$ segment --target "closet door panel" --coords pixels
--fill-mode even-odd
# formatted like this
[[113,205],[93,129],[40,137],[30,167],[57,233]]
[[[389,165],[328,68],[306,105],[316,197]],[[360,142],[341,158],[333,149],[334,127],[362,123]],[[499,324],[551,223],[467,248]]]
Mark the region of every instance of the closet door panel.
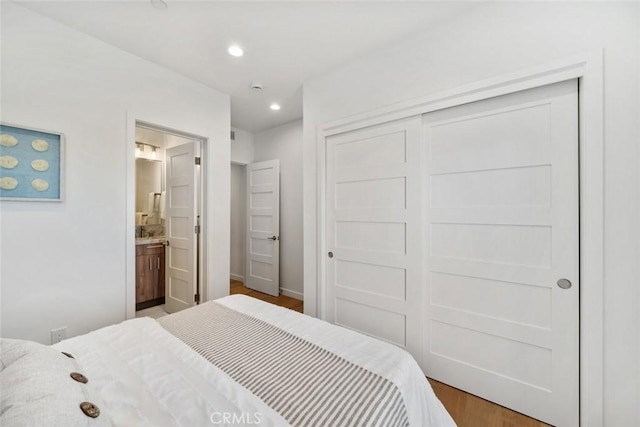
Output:
[[423,115],[426,161],[424,170],[425,194],[426,289],[424,351],[423,366],[430,377],[554,425],[578,426],[579,331],[578,110],[578,82],[573,80],[433,112]]
[[421,274],[420,262],[422,250],[419,236],[421,231],[420,216],[420,148],[421,118],[418,116],[328,137],[326,141],[327,171],[326,212],[326,238],[327,245],[326,272],[327,320],[381,339],[407,349],[419,360],[421,356],[419,311]]

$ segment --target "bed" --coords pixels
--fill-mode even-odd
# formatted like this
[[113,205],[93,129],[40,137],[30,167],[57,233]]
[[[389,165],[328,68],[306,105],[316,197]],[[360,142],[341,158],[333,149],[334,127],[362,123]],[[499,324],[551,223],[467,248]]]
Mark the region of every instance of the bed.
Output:
[[[455,426],[453,421],[433,392],[417,364],[408,353],[392,345],[293,311],[241,295],[232,295],[156,320],[149,318],[133,319],[49,346],[16,340],[3,340],[0,368],[2,410],[0,414],[0,426],[62,425],[67,426],[203,426],[207,425],[282,426]],[[77,378],[70,378],[73,371]]]

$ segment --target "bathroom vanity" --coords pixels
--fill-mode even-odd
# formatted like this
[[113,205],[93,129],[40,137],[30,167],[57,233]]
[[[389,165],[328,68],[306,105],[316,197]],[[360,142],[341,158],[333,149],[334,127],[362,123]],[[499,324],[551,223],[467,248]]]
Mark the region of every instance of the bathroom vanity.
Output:
[[140,310],[165,303],[165,237],[159,238],[154,238],[136,239],[136,310]]

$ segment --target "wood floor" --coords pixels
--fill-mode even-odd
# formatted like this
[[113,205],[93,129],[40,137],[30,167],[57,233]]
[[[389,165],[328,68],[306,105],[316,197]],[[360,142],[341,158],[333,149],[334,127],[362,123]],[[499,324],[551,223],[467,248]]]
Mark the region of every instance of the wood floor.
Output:
[[[429,379],[435,393],[459,427],[549,427],[549,425],[523,415],[437,381]],[[303,313],[303,302],[299,300],[283,295],[276,297],[246,288],[242,282],[231,279],[230,294],[243,294],[274,304]]]
[[434,380],[430,379],[429,380],[435,393],[459,427],[549,427],[549,425],[540,421],[536,420],[483,399]]
[[270,303],[297,311],[301,313],[303,312],[303,301],[282,295],[276,297],[246,288],[242,282],[232,279],[230,282],[230,294],[244,294]]

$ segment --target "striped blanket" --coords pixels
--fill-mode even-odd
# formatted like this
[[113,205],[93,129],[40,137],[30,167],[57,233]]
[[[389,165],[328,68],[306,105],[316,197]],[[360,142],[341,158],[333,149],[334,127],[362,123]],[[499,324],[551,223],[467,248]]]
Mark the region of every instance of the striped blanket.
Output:
[[276,411],[292,426],[409,426],[406,404],[398,387],[389,380],[312,343],[271,324],[214,302],[209,302],[193,308],[159,319],[160,324]]

